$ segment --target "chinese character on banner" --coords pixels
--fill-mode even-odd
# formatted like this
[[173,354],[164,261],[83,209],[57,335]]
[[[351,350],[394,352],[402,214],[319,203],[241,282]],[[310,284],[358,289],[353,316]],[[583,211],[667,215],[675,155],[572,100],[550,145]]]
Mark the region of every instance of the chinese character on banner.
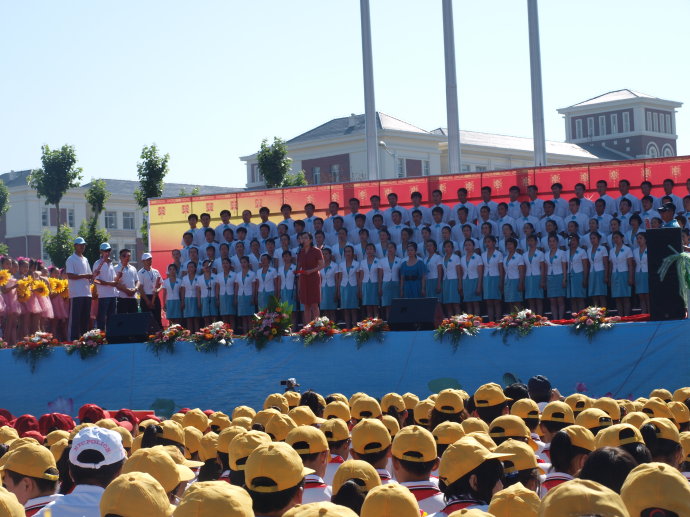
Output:
[[331,194],[331,200],[334,202],[339,202],[340,200],[340,198],[339,193],[335,192],[334,192],[332,193]]
[[559,174],[555,174],[551,176],[551,182],[552,184],[556,183],[560,183],[561,179]]
[[394,191],[390,188],[386,188],[384,191],[384,194],[386,197]]
[[188,204],[183,204],[181,207],[182,214],[190,214],[190,205]]
[[262,203],[262,199],[260,198],[256,198],[255,201],[255,208],[259,208],[263,206]]
[[208,212],[212,212],[214,209],[214,203],[212,202],[207,202],[205,205],[206,208],[204,209]]
[[472,193],[472,192],[474,189],[474,182],[472,181],[469,181],[465,182],[465,189],[469,192],[467,193]]
[[609,180],[613,181],[617,181],[619,178],[619,171],[618,169],[614,169],[609,172]]
[[443,194],[445,194],[446,193],[447,187],[445,183],[441,183],[439,187],[439,191],[440,189]]
[[500,191],[503,187],[503,180],[501,179],[495,179],[493,182],[493,189],[497,191]]
[[367,199],[367,191],[365,190],[360,190],[359,195],[360,196],[358,196],[361,202],[365,202]]
[[314,203],[314,196],[310,194],[306,197],[307,204],[308,203]]
[[165,216],[166,214],[166,207],[164,206],[159,206],[157,210],[158,216]]
[[235,200],[231,200],[230,205],[231,210],[237,210],[237,201]]
[[587,184],[588,180],[589,180],[589,176],[588,172],[582,172],[580,175],[580,182],[583,183]]
[[521,179],[521,183],[523,187],[528,187],[530,184],[530,178],[527,176],[523,176]]
[[680,166],[672,166],[671,169],[671,174],[673,177],[674,181],[677,181],[681,174],[681,170]]

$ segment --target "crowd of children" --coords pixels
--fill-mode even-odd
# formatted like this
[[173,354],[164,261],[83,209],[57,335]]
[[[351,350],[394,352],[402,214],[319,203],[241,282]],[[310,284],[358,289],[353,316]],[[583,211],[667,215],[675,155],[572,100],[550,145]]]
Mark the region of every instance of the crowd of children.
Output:
[[79,409],[78,426],[70,415],[56,414],[14,416],[0,409],[0,515],[4,517],[221,517],[458,517],[462,516],[525,517],[637,517],[690,515],[690,388],[658,389],[639,399],[590,398],[579,392],[564,398],[545,376],[536,375],[525,384],[483,384],[471,394],[459,389],[446,389],[422,399],[413,393],[388,393],[378,399],[364,393],[321,395],[313,391],[268,394],[260,410],[244,405],[225,412],[184,408],[167,419],[126,409],[110,411],[89,403]]

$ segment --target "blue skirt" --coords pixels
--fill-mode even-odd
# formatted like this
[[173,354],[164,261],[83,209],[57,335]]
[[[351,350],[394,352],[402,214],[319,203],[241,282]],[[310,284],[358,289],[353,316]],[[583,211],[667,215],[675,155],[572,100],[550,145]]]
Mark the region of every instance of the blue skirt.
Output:
[[296,305],[296,299],[295,290],[293,289],[281,288],[280,295],[281,302],[286,302],[294,309]]
[[463,292],[462,299],[463,297],[464,302],[478,302],[482,299],[480,295],[476,294],[476,290],[478,285],[478,278],[472,279],[467,278],[462,280]]
[[444,279],[442,283],[442,303],[447,304],[456,304],[461,302],[460,295],[458,291],[459,282],[458,279]]
[[184,312],[183,316],[186,318],[193,318],[200,317],[201,313],[198,307],[198,301],[197,297],[185,297],[185,301]]
[[259,291],[257,296],[258,300],[258,305],[259,311],[267,307],[270,300],[275,295],[275,291]]
[[340,308],[347,310],[354,309],[358,309],[360,305],[358,297],[358,290],[357,286],[348,285],[340,288]]
[[320,310],[337,310],[337,302],[335,299],[335,294],[336,290],[335,286],[321,286],[321,299]]
[[566,291],[563,285],[563,274],[559,274],[557,275],[547,275],[547,297],[552,298],[565,297]]
[[567,288],[567,298],[585,298],[587,295],[586,289],[583,284],[584,272],[578,273],[569,273],[568,277]]
[[544,299],[544,291],[541,285],[541,276],[531,275],[533,276],[525,276],[525,299]]
[[182,318],[181,305],[180,300],[166,300],[165,308],[166,310],[166,317],[169,319],[178,319]]
[[649,283],[648,276],[649,276],[648,272],[636,272],[635,275],[635,290],[636,294],[649,294]]
[[519,302],[523,301],[523,297],[521,292],[519,290],[519,279],[505,279],[504,284],[504,301],[508,303],[509,302]]
[[631,296],[631,287],[628,283],[628,272],[616,272],[612,274],[611,284],[612,282],[611,291],[611,298],[618,298],[627,297]]
[[438,278],[430,279],[427,278],[426,283],[426,298],[436,298],[440,299],[442,295],[442,292],[436,292],[438,282]]
[[202,317],[209,317],[218,316],[218,308],[216,304],[216,297],[206,297],[201,299],[202,303],[202,314],[201,312]]
[[237,312],[238,316],[252,316],[255,312],[256,308],[253,303],[253,295],[238,295],[238,301]]
[[363,282],[362,287],[362,305],[367,306],[378,306],[380,303],[378,292],[378,282]]
[[607,286],[604,281],[604,271],[591,271],[589,276],[588,289],[588,296],[607,296]]
[[390,281],[386,282],[383,282],[383,292],[381,305],[384,307],[392,306],[392,299],[396,298],[400,298],[400,283],[397,281]]
[[483,277],[483,296],[484,300],[501,300],[502,298],[499,288],[499,276],[487,276],[489,275]]
[[225,294],[220,296],[220,316],[232,315],[236,315],[237,309],[235,303],[234,295]]

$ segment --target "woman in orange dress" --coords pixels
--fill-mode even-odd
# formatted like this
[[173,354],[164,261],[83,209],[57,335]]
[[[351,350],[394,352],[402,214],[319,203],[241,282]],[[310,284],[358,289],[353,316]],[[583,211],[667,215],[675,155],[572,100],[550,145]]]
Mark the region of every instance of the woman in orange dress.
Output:
[[304,305],[303,320],[305,325],[320,316],[319,307],[321,299],[321,280],[320,271],[324,265],[324,260],[321,250],[313,246],[313,237],[311,233],[307,232],[303,232],[300,236],[300,242],[302,247],[297,256],[298,292],[300,303]]

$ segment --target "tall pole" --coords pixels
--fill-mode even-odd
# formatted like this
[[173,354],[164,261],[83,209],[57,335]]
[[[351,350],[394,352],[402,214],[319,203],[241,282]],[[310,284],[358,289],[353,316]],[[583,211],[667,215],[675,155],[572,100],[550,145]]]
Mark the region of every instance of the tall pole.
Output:
[[533,134],[534,152],[534,160],[535,166],[542,166],[546,165],[546,154],[544,120],[540,49],[538,11],[537,0],[527,0],[528,12],[529,40],[530,60],[532,107]]
[[376,113],[374,90],[373,65],[369,0],[360,0],[363,68],[365,107],[365,125],[368,179],[379,179],[378,151]]
[[448,152],[449,174],[459,174],[461,170],[461,156],[459,126],[457,83],[455,53],[454,26],[453,21],[452,0],[442,0],[443,18],[446,87],[447,120],[448,136]]

